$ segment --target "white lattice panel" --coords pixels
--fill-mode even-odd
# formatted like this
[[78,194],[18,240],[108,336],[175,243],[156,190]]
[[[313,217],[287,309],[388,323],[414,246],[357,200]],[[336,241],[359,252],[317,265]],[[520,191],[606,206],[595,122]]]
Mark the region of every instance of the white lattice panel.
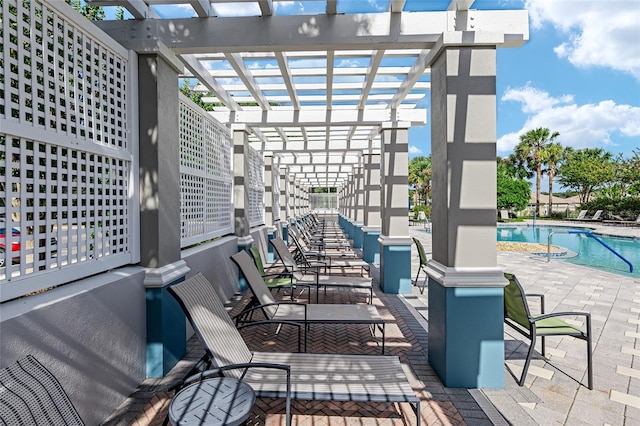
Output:
[[232,169],[231,162],[232,142],[228,129],[216,121],[203,110],[181,94],[180,99],[180,118],[179,125],[180,147],[181,201],[181,246],[185,247],[233,232],[232,221]]
[[249,146],[248,152],[246,152],[248,164],[248,176],[245,177],[245,183],[249,198],[249,223],[251,227],[258,226],[265,223],[264,214],[265,210],[264,195],[265,191],[264,184],[264,161],[261,154]]
[[1,0],[0,5],[0,120],[0,212],[3,217],[2,227],[16,230],[1,241],[6,251],[0,251],[0,260],[6,264],[0,268],[1,299],[5,300],[129,263],[132,254],[130,235],[135,235],[130,223],[132,195],[130,191],[132,158],[127,129],[128,52],[105,37],[85,18],[74,13],[64,2],[46,3],[35,1]]
[[126,108],[127,58],[111,49],[46,4],[36,1],[2,0],[2,35],[0,42],[3,50],[2,61],[3,78],[0,82],[0,115],[7,120],[27,124],[36,128],[54,132],[79,141],[127,149],[126,127]]

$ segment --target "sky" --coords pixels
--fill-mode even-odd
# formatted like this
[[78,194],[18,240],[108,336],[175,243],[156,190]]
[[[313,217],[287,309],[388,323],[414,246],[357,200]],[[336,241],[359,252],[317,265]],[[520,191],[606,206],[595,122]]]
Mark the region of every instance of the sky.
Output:
[[[630,158],[636,149],[640,153],[640,0],[475,0],[472,9],[528,9],[530,18],[530,40],[519,48],[499,48],[497,55],[497,156],[508,156],[519,141],[519,136],[532,129],[544,127],[561,134],[557,140],[563,145],[575,148],[602,148],[615,155]],[[275,14],[309,14],[324,13],[325,1],[274,1]],[[345,13],[362,13],[386,10],[389,0],[338,0],[338,11]],[[410,157],[430,154],[430,125],[410,129]],[[217,4],[217,15],[259,15],[253,3]],[[404,11],[445,10],[450,0],[407,0]],[[430,103],[428,95],[417,107],[429,109]],[[176,16],[175,11],[162,12]]]

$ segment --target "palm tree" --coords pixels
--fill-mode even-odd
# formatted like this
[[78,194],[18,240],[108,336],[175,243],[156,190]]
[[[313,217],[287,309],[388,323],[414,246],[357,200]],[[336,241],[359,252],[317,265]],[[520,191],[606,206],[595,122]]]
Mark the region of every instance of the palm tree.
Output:
[[535,170],[536,178],[536,215],[539,216],[540,212],[540,192],[542,169],[542,165],[544,161],[544,148],[554,141],[559,136],[559,132],[551,133],[548,128],[539,128],[531,130],[520,136],[520,141],[515,150],[516,157],[522,162],[525,163],[530,170]]
[[553,203],[552,196],[553,198],[553,180],[556,174],[558,163],[563,160],[565,153],[565,148],[559,143],[551,143],[543,149],[543,160],[547,167],[547,171],[549,182],[549,192],[548,215],[551,216]]
[[409,175],[408,177],[409,183],[415,186],[416,193],[418,196],[418,204],[422,204],[419,202],[429,198],[431,177],[431,157],[418,156],[409,161]]

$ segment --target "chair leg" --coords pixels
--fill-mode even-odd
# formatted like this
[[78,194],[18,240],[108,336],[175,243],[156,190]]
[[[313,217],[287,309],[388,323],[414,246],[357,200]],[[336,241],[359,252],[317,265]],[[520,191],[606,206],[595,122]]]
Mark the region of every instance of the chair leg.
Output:
[[535,349],[535,340],[536,338],[535,333],[532,336],[531,344],[530,345],[525,363],[521,377],[518,383],[519,386],[523,386],[526,375],[530,364],[533,353]]
[[588,373],[588,387],[591,391],[593,388],[593,379],[592,358],[592,352],[591,329],[591,320],[590,316],[587,316],[587,351]]
[[420,293],[423,294],[428,280],[428,274],[423,281],[422,286],[420,290]]
[[414,286],[417,286],[418,285],[418,281],[421,270],[421,266],[420,265],[414,282]]

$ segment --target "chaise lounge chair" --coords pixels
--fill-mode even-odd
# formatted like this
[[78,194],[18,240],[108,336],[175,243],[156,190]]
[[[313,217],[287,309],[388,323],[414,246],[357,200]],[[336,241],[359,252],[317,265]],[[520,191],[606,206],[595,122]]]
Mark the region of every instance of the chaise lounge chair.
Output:
[[290,253],[283,240],[279,238],[274,238],[269,241],[287,271],[293,273],[293,277],[301,284],[316,286],[316,304],[319,299],[319,288],[324,286],[325,292],[327,287],[343,287],[367,290],[369,294],[369,303],[372,304],[373,294],[373,289],[372,280],[367,278],[323,275],[318,271],[323,268],[307,269],[307,273],[300,268],[291,253]]
[[578,217],[572,218],[567,218],[564,220],[571,221],[580,221],[584,219],[585,218],[588,211],[589,210],[581,210],[577,216]]
[[290,235],[290,239],[295,248],[294,259],[298,260],[304,268],[313,268],[315,263],[319,266],[325,265],[325,270],[331,272],[332,268],[351,269],[360,268],[360,274],[364,277],[364,271],[370,272],[370,264],[362,259],[356,258],[355,254],[334,253],[313,251],[306,250],[295,236]]
[[382,334],[381,346],[383,355],[385,348],[385,321],[374,306],[359,304],[308,304],[292,302],[280,302],[276,301],[264,282],[248,253],[243,250],[230,257],[244,276],[251,291],[257,303],[250,303],[237,318],[237,323],[251,322],[251,317],[254,312],[261,311],[267,320],[277,322],[291,322],[303,324],[305,329],[304,346],[306,352],[307,333],[309,326],[313,324],[361,324],[368,325],[374,335],[376,327]]
[[[416,424],[420,426],[420,400],[412,389],[397,356],[323,354],[309,353],[285,353],[251,352],[237,330],[210,282],[201,273],[180,283],[169,287],[169,292],[177,299],[199,339],[204,346],[214,367],[227,369],[221,374],[238,378],[250,385],[258,397],[287,399],[286,407],[287,425],[291,422],[289,399],[324,401],[352,401],[410,403],[417,417]],[[196,379],[219,373],[215,370],[198,374]],[[289,376],[282,370],[284,366],[289,368]],[[290,377],[290,389],[286,384]]]
[[[505,273],[504,276],[509,280],[509,284],[504,288],[504,309],[505,323],[523,335],[531,340],[529,349],[521,377],[517,383],[522,387],[532,358],[537,337],[541,337],[542,349],[541,353],[545,357],[545,337],[552,336],[572,336],[587,342],[587,364],[588,388],[593,390],[591,330],[591,318],[589,313],[583,312],[564,312],[544,313],[544,295],[538,294],[525,294],[523,289],[516,276],[510,273]],[[562,316],[568,317],[575,316],[583,316],[586,320],[586,330],[582,330],[558,318]],[[541,314],[531,314],[526,296],[540,298]]]
[[0,370],[0,425],[51,425],[80,426],[84,425],[83,421],[59,382],[35,357],[29,355]]
[[626,226],[636,226],[640,227],[640,215],[639,213],[635,220],[625,220],[621,218],[622,219],[614,220],[604,220],[603,223],[605,225]]
[[602,221],[601,217],[603,212],[603,210],[597,210],[591,218],[584,218],[579,221],[586,222],[598,222]]

